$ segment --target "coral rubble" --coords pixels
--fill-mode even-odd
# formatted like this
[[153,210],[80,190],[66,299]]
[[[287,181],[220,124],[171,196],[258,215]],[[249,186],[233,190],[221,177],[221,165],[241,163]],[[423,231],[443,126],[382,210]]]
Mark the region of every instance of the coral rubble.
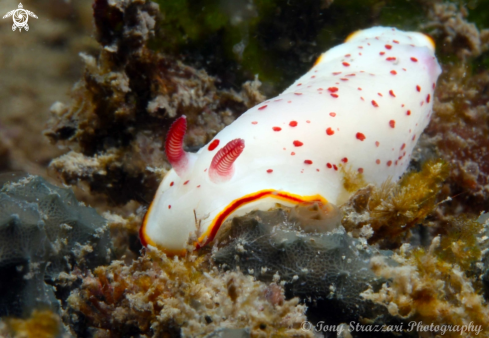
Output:
[[157,32],[162,19],[158,10],[158,6],[150,1],[138,1],[126,0],[115,3],[105,0],[97,0],[94,4],[94,14],[97,40],[102,48],[98,57],[84,55],[85,71],[83,78],[75,87],[72,94],[73,101],[68,107],[59,102],[52,107],[53,117],[46,135],[54,142],[67,145],[71,151],[50,163],[67,184],[76,184],[80,181],[88,183],[92,192],[103,194],[114,204],[123,204],[131,200],[146,201],[151,200],[161,176],[161,171],[169,168],[162,147],[163,136],[175,117],[185,114],[190,123],[186,144],[190,147],[200,147],[240,114],[265,98],[257,92],[258,80],[245,84],[240,93],[230,89],[219,89],[218,81],[203,70],[197,70],[183,64],[174,58],[154,51],[148,47]]
[[38,307],[50,307],[56,310],[59,306],[54,294],[54,289],[44,282],[57,279],[59,273],[70,270],[74,264],[90,267],[109,262],[110,258],[110,242],[105,220],[92,209],[79,203],[71,190],[55,187],[39,177],[31,176],[21,177],[5,173],[1,178],[6,181],[0,191],[0,275],[10,277],[0,279],[0,316],[8,315],[25,316]]
[[306,307],[298,304],[298,298],[285,300],[282,287],[274,283],[269,285],[256,281],[250,276],[246,276],[238,272],[221,273],[215,268],[209,266],[205,255],[199,257],[191,255],[185,258],[170,258],[156,249],[148,248],[146,254],[127,266],[122,261],[114,261],[108,266],[96,268],[93,273],[89,272],[85,275],[77,274],[82,280],[82,286],[73,292],[68,299],[68,313],[74,329],[79,335],[84,335],[88,331],[95,331],[108,336],[133,335],[144,335],[148,337],[203,337],[209,334],[214,337],[219,337],[219,328],[233,329],[248,328],[252,337],[291,336],[296,337],[312,337],[312,333],[300,330],[300,323],[305,320],[304,312]]

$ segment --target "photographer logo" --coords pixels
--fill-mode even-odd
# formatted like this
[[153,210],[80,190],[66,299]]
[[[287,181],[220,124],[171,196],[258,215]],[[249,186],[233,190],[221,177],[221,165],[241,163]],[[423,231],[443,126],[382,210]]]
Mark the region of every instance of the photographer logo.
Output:
[[3,19],[7,18],[11,16],[13,17],[13,23],[12,30],[14,31],[18,28],[20,33],[23,27],[27,32],[29,30],[28,21],[28,17],[30,16],[37,19],[38,18],[33,12],[23,9],[23,6],[20,2],[17,9],[9,12],[3,16]]

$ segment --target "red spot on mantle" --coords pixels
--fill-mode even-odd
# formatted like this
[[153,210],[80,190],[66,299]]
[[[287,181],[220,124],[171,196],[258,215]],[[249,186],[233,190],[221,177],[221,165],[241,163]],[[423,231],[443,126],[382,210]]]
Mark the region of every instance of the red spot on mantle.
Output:
[[220,141],[219,139],[216,139],[214,140],[209,144],[208,149],[210,151],[214,150],[218,145],[219,145]]
[[338,88],[336,87],[329,87],[328,90],[329,91],[332,93],[339,91],[338,90]]
[[305,165],[306,164],[310,164],[309,165],[313,163],[311,160],[304,160]]
[[412,57],[409,59],[413,62],[418,62],[417,58],[413,57]]
[[363,173],[364,169],[362,168],[358,168],[358,171],[361,175]]
[[174,184],[173,180],[170,184],[170,186],[173,186]]
[[374,107],[378,107],[378,105],[376,101],[374,100],[371,101],[371,102]]
[[392,128],[395,128],[395,120],[390,120],[389,122],[389,126]]
[[430,94],[428,94],[426,100],[427,104],[428,103],[430,102],[430,98],[431,98]]
[[340,96],[337,94],[333,94],[335,93],[329,95],[333,96],[331,97],[337,98]]
[[396,96],[393,91],[394,90],[389,90],[389,94],[393,97],[397,97]]
[[274,126],[272,129],[277,132],[282,130],[280,127]]
[[272,173],[273,171],[273,169],[269,169],[268,168],[267,173]]
[[340,160],[344,163],[347,163],[348,162],[348,158],[345,157]]
[[288,124],[290,125],[288,126],[295,127],[298,125],[297,121],[292,121]]
[[334,130],[330,127],[326,129],[326,134],[330,136],[334,134]]
[[387,57],[386,60],[389,61],[395,61],[396,59],[396,57]]
[[298,140],[294,140],[293,143],[294,146],[298,147],[303,146],[303,143],[302,142]]
[[189,180],[188,180],[184,182],[184,185],[187,185],[189,182]]
[[386,43],[385,48],[389,50],[392,49],[392,46],[387,44]]
[[251,122],[253,125],[255,125],[259,122],[256,121]]
[[392,162],[390,159],[387,163],[387,165],[389,168],[392,164]]
[[361,141],[364,141],[366,138],[364,134],[359,132],[357,133],[356,134],[356,138]]
[[416,89],[419,93],[421,91],[421,87],[418,85],[417,84]]
[[349,67],[351,65],[347,62],[342,62],[342,65],[346,67]]
[[411,111],[409,109],[406,113],[406,115],[409,115],[407,116],[411,115]]
[[331,169],[332,167],[333,166],[329,163],[326,164],[327,168]]
[[260,107],[259,106],[258,110],[262,110],[268,107],[266,106],[268,105],[264,105]]
[[337,114],[333,112],[332,111],[329,115],[333,117],[337,116],[335,115]]
[[379,147],[380,144],[379,141],[376,141],[375,143],[376,147]]

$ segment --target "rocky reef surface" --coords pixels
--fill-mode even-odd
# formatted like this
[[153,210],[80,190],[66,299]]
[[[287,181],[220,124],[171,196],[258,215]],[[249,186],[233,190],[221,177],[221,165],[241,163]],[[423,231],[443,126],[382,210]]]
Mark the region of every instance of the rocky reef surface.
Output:
[[[32,176],[7,179],[0,191],[1,269],[0,286],[0,335],[11,337],[303,337],[336,336],[302,329],[302,321],[342,325],[352,320],[360,323],[399,325],[414,321],[424,324],[477,325],[482,330],[478,336],[489,336],[489,225],[487,221],[488,189],[489,33],[484,1],[464,5],[439,1],[312,1],[283,3],[279,1],[198,1],[96,0],[92,3],[96,42],[86,40],[64,27],[42,37],[51,42],[42,54],[54,53],[60,45],[74,51],[82,44],[83,71],[61,81],[43,63],[43,71],[30,86],[18,83],[21,95],[10,101],[4,91],[0,111],[0,170],[20,169],[45,176],[48,161],[52,181],[74,186],[76,196],[93,205],[101,215],[77,202],[73,193]],[[163,150],[163,138],[174,119],[185,113],[189,125],[185,143],[190,150],[197,150],[244,111],[276,93],[309,68],[318,54],[337,44],[353,30],[381,24],[429,33],[437,43],[437,53],[443,68],[434,99],[434,115],[417,148],[409,170],[399,182],[375,186],[365,183],[361,174],[342,169],[344,186],[353,196],[328,219],[328,232],[317,231],[318,213],[284,209],[257,212],[229,221],[214,243],[185,257],[171,258],[152,248],[142,249],[136,236],[147,206],[169,165]],[[39,152],[32,145],[41,137],[47,104],[34,122],[24,124],[36,109],[29,95],[53,102],[53,92],[58,93],[44,135],[61,150],[43,143]],[[431,336],[442,332],[403,331],[399,333],[385,332],[381,336]],[[82,73],[67,100],[57,85],[75,80]],[[377,333],[343,331],[338,337],[379,337]],[[64,12],[58,14],[71,29],[84,26],[82,14],[70,25]],[[13,62],[2,48],[0,66]],[[12,48],[20,42],[0,36]],[[6,82],[11,93],[15,91],[16,81]],[[458,337],[458,332],[446,332],[444,336]],[[8,67],[11,75],[21,68]]]

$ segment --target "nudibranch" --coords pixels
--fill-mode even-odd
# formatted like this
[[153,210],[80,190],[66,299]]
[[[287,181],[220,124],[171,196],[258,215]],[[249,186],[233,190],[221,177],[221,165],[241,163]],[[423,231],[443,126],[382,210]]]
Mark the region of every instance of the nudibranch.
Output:
[[198,238],[195,246],[200,247],[212,240],[225,220],[235,216],[243,215],[255,209],[268,210],[278,205],[294,206],[299,203],[315,201],[337,205],[348,199],[348,193],[343,189],[341,166],[347,166],[363,174],[365,181],[380,184],[390,177],[395,181],[402,175],[408,166],[413,148],[430,119],[436,82],[441,70],[434,53],[436,48],[430,36],[415,32],[405,32],[389,27],[376,27],[356,32],[349,36],[344,43],[331,49],[320,56],[311,70],[300,78],[281,94],[250,109],[216,135],[210,142],[196,153],[184,152],[183,141],[186,129],[186,119],[183,115],[175,121],[168,132],[165,147],[167,157],[173,168],[165,176],[146,215],[140,234],[142,244],[156,246],[170,254],[184,254],[192,232]]

